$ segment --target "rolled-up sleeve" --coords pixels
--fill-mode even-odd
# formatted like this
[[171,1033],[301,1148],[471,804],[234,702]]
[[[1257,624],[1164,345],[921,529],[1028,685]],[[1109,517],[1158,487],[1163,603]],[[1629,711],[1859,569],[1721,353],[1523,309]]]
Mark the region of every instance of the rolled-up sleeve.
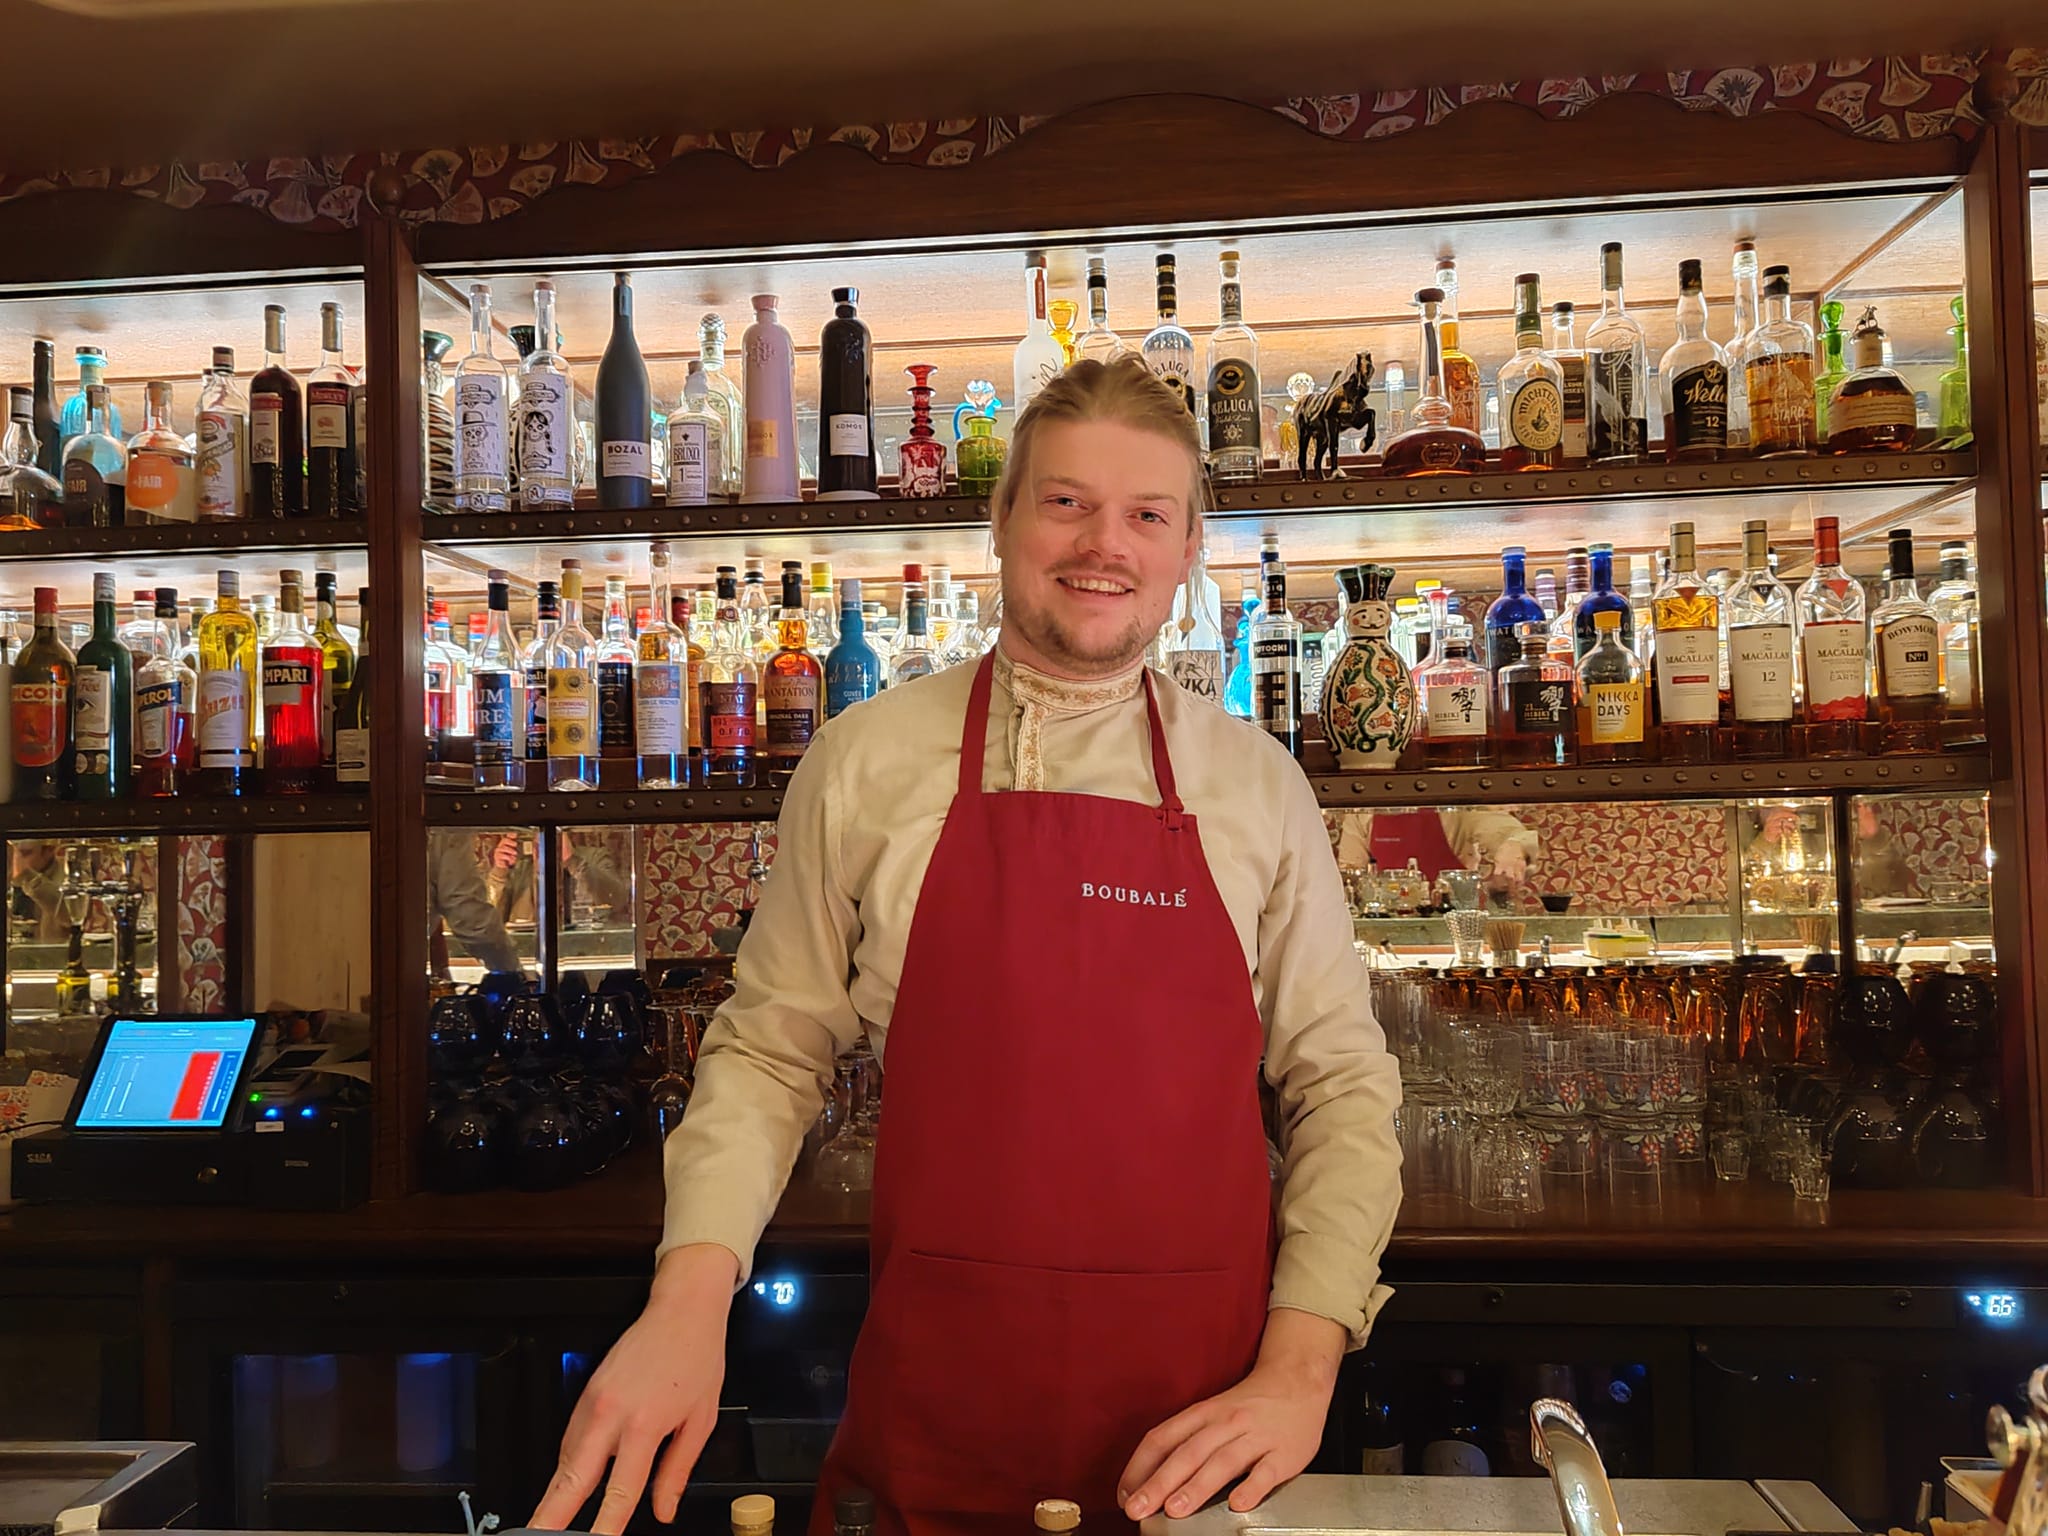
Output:
[[1306,779],[1289,775],[1279,863],[1260,922],[1256,985],[1267,1040],[1266,1073],[1280,1100],[1284,1136],[1284,1172],[1278,1212],[1280,1237],[1270,1304],[1322,1316],[1343,1325],[1353,1348],[1362,1346],[1378,1309],[1392,1292],[1379,1282],[1381,1256],[1391,1233],[1401,1196],[1400,1153],[1393,1119],[1401,1097],[1398,1068],[1371,1013],[1366,972],[1353,947],[1351,919],[1322,816]]
[[820,731],[787,788],[778,824],[777,855],[736,960],[736,991],[720,1010],[701,1047],[691,1104],[664,1147],[665,1223],[657,1257],[679,1246],[715,1242],[735,1253],[745,1280],[757,1243],[780,1198],[807,1131],[820,1112],[836,1055],[853,1045],[862,1027],[847,992],[851,959],[860,931],[858,905],[847,892],[838,855],[838,772],[830,725]]

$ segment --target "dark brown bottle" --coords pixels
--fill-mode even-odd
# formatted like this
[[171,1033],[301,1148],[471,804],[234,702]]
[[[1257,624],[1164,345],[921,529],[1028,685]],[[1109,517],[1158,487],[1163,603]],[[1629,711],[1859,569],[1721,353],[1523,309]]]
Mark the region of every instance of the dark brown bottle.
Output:
[[250,383],[250,517],[273,519],[305,517],[305,422],[301,386],[285,364],[285,311],[281,305],[265,306],[265,366]]

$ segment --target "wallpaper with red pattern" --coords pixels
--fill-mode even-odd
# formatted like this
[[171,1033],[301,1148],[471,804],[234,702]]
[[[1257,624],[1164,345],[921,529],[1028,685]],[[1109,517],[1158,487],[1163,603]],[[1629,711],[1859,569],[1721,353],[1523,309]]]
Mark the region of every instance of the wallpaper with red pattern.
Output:
[[225,1006],[228,897],[224,837],[187,837],[179,840],[179,897],[177,907],[177,958],[182,1012],[210,1013]]

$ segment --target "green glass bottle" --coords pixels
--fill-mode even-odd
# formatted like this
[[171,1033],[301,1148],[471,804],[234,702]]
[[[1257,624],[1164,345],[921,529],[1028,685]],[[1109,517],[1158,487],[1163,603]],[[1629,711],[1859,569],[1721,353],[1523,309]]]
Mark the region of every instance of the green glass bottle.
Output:
[[1949,330],[1953,347],[1954,364],[1939,376],[1939,437],[1934,447],[1951,450],[1967,447],[1973,439],[1969,388],[1968,341],[1963,296],[1959,294],[1951,299],[1950,308],[1954,323]]
[[968,497],[990,495],[1000,474],[1006,453],[1007,442],[995,434],[994,411],[1001,403],[995,399],[992,385],[983,380],[971,380],[966,387],[964,402],[955,410],[954,423],[956,442],[955,456],[960,494]]
[[115,603],[115,578],[112,572],[94,573],[94,622],[92,635],[79,649],[71,697],[74,794],[80,800],[117,800],[129,795],[132,765],[133,655],[118,636]]
[[1840,300],[1829,300],[1820,305],[1821,328],[1818,337],[1822,367],[1814,382],[1816,402],[1816,441],[1824,445],[1828,440],[1828,405],[1835,387],[1849,372],[1844,360],[1846,338],[1841,325],[1845,307]]

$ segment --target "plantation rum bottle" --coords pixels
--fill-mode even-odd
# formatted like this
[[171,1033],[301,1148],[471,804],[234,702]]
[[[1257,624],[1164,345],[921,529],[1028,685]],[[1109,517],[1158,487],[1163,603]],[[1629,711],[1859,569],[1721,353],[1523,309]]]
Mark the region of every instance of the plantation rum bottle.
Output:
[[1871,615],[1872,643],[1875,654],[1878,715],[1882,731],[1882,750],[1891,753],[1938,751],[1947,711],[1940,678],[1941,650],[1939,627],[1933,608],[1920,597],[1914,572],[1911,530],[1894,528],[1889,535],[1889,579],[1885,597]]
[[1885,333],[1876,321],[1874,306],[1866,307],[1854,333],[1854,370],[1836,384],[1828,406],[1828,449],[1833,454],[1909,451],[1917,432],[1917,413],[1913,392],[1899,373],[1884,363]]
[[1841,565],[1838,520],[1832,516],[1815,519],[1813,572],[1795,595],[1804,688],[1805,755],[1816,757],[1847,756],[1859,751],[1861,726],[1867,715],[1868,633],[1864,589]]
[[1720,652],[1719,600],[1697,570],[1694,525],[1689,521],[1672,525],[1669,572],[1652,601],[1657,641],[1655,660],[1659,758],[1670,763],[1705,763],[1713,761],[1720,710],[1719,672]]

